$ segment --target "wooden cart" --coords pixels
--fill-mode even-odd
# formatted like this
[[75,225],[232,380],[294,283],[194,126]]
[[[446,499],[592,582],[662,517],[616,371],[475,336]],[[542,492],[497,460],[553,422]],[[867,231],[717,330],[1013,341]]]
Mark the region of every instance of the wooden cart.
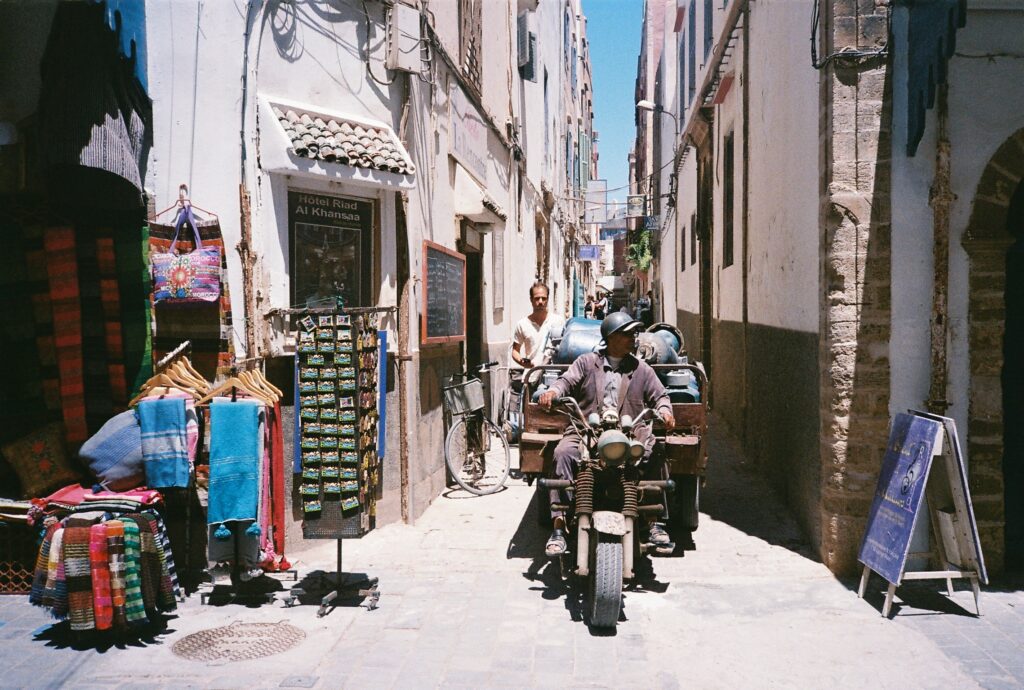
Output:
[[[656,439],[654,453],[666,458],[671,478],[677,483],[670,509],[670,520],[677,526],[693,531],[698,528],[699,500],[708,462],[707,441],[707,403],[709,392],[709,382],[701,366],[689,364],[661,364],[652,366],[657,371],[677,371],[683,369],[691,370],[698,381],[701,403],[672,403],[676,426],[670,434],[666,432],[660,420],[655,422],[654,431]],[[523,392],[524,405],[522,431],[519,444],[521,473],[532,483],[537,477],[552,477],[553,453],[568,424],[567,417],[555,411],[545,411],[538,403],[532,402],[533,394],[546,371],[564,372],[570,366],[566,364],[552,364],[530,369],[524,377]],[[546,492],[538,491],[539,518],[543,524],[548,521],[547,500]]]

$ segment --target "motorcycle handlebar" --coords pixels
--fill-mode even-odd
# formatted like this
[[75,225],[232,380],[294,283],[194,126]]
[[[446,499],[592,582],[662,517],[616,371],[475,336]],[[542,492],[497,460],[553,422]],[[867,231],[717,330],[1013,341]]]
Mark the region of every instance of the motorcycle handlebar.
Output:
[[497,366],[501,363],[498,361],[488,361],[490,362],[485,362],[477,365],[473,370],[481,372],[491,367]]

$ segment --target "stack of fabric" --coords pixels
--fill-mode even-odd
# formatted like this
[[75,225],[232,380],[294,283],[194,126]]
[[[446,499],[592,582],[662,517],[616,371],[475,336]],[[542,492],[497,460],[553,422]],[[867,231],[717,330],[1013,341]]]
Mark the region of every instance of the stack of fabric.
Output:
[[71,630],[129,632],[158,619],[159,612],[174,611],[180,591],[163,520],[154,510],[116,514],[96,507],[102,501],[95,501],[60,521],[53,515],[46,517],[44,539],[39,549],[30,598],[31,603],[49,609],[56,619],[68,619]]

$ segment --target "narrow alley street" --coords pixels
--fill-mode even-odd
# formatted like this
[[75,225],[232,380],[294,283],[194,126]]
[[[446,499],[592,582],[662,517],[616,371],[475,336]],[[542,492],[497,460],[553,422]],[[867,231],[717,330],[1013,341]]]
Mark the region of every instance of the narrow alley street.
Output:
[[[680,557],[649,559],[641,588],[625,595],[624,616],[614,634],[594,634],[583,624],[554,568],[541,555],[546,532],[537,525],[532,488],[514,480],[498,495],[470,498],[455,489],[441,496],[413,526],[390,525],[344,545],[345,571],[364,572],[381,579],[379,609],[342,605],[318,620],[315,604],[285,608],[281,597],[271,606],[202,606],[197,595],[190,598],[162,636],[122,646],[77,649],[63,638],[50,639],[48,615],[17,597],[0,598],[0,634],[8,663],[0,682],[2,688],[277,688],[480,688],[484,687],[631,688],[862,688],[1014,688],[1024,683],[1024,596],[1018,593],[983,592],[983,618],[975,618],[969,591],[958,591],[950,602],[930,584],[904,591],[892,621],[881,618],[881,582],[873,581],[867,602],[856,598],[855,582],[836,580],[823,565],[813,560],[779,500],[751,470],[722,428],[715,426],[708,485],[694,547]],[[287,652],[240,662],[195,662],[174,655],[173,644],[192,632],[235,623],[281,623],[300,629],[305,637]],[[334,542],[323,542],[298,556],[295,564],[303,577],[318,569],[334,571]]]

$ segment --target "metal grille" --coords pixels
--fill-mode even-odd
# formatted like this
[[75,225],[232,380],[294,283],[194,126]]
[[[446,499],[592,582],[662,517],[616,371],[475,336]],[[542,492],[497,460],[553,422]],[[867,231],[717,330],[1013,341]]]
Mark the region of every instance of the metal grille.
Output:
[[279,623],[234,623],[229,626],[214,628],[193,633],[176,642],[172,648],[174,654],[183,658],[196,661],[241,661],[266,657],[286,651],[305,639],[305,631],[280,621]]

